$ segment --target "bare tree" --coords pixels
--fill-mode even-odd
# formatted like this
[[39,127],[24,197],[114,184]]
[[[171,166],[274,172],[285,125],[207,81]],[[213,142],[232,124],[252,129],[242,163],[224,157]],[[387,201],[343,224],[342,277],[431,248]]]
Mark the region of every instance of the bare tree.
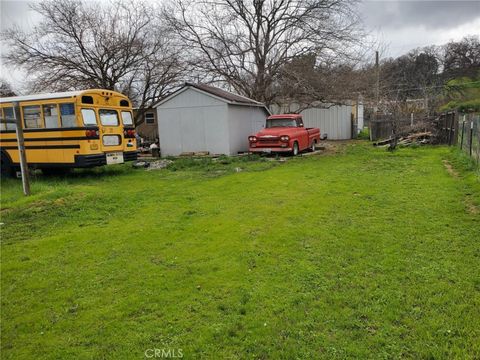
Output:
[[183,41],[188,45],[198,71],[210,74],[213,81],[222,81],[239,93],[270,105],[276,96],[275,87],[283,67],[294,59],[309,54],[315,54],[315,61],[329,57],[346,55],[358,36],[357,18],[352,8],[352,2],[337,0],[209,0],[198,2],[183,0],[175,0],[174,4],[165,8],[164,14],[172,28],[176,30]]
[[26,33],[17,28],[12,28],[3,33],[3,38],[10,46],[11,51],[4,57],[7,64],[23,67],[32,76],[31,87],[34,92],[49,90],[58,91],[85,88],[103,88],[121,91],[131,96],[137,106],[143,107],[159,99],[178,84],[183,67],[177,46],[166,29],[158,20],[153,6],[140,1],[115,1],[109,4],[76,0],[49,0],[32,5],[33,9],[43,16],[41,23],[30,32]]
[[438,54],[438,50],[434,47],[427,47],[425,48],[412,50],[407,54],[394,59],[388,59],[383,62],[381,66],[381,89],[384,96],[389,99],[395,98],[399,101],[422,99],[424,108],[427,113],[434,108],[432,100],[441,93],[442,83],[442,79],[440,69],[440,59]]
[[5,97],[16,96],[16,94],[12,89],[11,84],[4,79],[2,78],[0,78],[0,96]]
[[451,41],[444,46],[444,74],[446,79],[449,80],[456,77],[460,77],[464,76],[469,77],[476,77],[480,69],[480,40],[479,36],[475,36],[468,36],[457,42]]
[[[369,68],[358,64],[356,62],[330,63],[317,64],[315,53],[301,57],[297,57],[282,67],[278,79],[274,85],[274,91],[276,95],[274,102],[278,107],[293,104],[294,111],[299,112],[307,108],[313,107],[318,108],[328,108],[337,105],[343,105],[348,104],[362,94],[368,94],[372,87],[369,83],[370,77]],[[292,111],[292,109],[287,107],[286,111]]]

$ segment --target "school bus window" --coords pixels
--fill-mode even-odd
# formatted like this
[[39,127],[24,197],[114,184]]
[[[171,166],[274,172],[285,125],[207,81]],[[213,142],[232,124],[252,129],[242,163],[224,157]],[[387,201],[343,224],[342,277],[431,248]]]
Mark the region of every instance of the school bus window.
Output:
[[82,103],[87,104],[94,104],[93,97],[91,96],[82,96]]
[[95,111],[92,109],[81,109],[82,116],[84,125],[97,125],[96,116]]
[[45,125],[46,128],[58,128],[59,124],[58,119],[59,121],[58,112],[58,108],[57,104],[46,104],[48,105],[43,105],[43,110]]
[[63,103],[65,104],[60,104],[60,110],[62,127],[74,127],[76,126],[75,115],[75,108],[73,103]]
[[34,105],[30,106],[24,106],[23,109],[23,115],[25,126],[25,128],[40,128],[42,127],[40,106],[38,105]]
[[131,112],[127,111],[123,111],[121,112],[122,116],[122,119],[123,125],[133,125],[133,121],[132,117]]
[[107,126],[117,126],[119,123],[118,115],[116,110],[100,109],[99,112],[100,118],[102,125]]
[[2,122],[1,120],[0,123],[0,130],[6,130],[6,123],[3,122],[4,118],[3,110],[4,109],[0,108],[0,119],[2,119]]
[[[14,120],[14,116],[13,107],[7,107],[3,109],[5,119]],[[16,125],[13,123],[7,123],[6,126],[6,130],[14,130],[16,129]]]

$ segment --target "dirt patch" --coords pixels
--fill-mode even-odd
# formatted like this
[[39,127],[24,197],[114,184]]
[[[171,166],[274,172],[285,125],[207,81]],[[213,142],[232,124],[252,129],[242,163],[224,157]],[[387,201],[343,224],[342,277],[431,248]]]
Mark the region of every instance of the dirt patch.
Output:
[[443,160],[443,163],[447,171],[452,177],[457,178],[459,177],[459,175],[458,173],[453,167],[447,160]]
[[479,207],[474,204],[472,200],[468,195],[465,200],[465,203],[467,211],[471,214],[473,214],[475,215],[480,213],[480,211]]
[[[480,214],[480,210],[479,206],[475,205],[469,194],[467,194],[464,201],[467,212],[475,215]],[[454,178],[459,178],[459,174],[448,161],[449,160],[443,160],[443,162],[444,166],[449,174]]]
[[348,146],[349,145],[361,142],[357,140],[322,140],[317,145],[317,151],[313,152],[308,152],[302,153],[302,156],[322,155],[343,154],[345,153]]
[[348,145],[353,144],[356,142],[353,140],[334,140],[336,141],[331,140],[327,140],[325,141],[321,141],[319,145],[322,146],[322,145],[325,147],[324,152],[327,153],[344,153]]

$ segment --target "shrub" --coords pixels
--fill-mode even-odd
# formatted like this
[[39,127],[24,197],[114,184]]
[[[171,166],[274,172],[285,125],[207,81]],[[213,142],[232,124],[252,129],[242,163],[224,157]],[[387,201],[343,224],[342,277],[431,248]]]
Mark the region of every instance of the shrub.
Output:
[[369,140],[370,138],[369,134],[369,130],[368,128],[364,128],[358,133],[357,138],[363,140]]

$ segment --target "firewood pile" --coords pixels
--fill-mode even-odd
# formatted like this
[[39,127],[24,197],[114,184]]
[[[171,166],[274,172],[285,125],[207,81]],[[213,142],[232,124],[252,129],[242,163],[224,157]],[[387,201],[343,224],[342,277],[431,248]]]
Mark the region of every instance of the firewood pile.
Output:
[[427,131],[419,132],[414,133],[404,136],[399,137],[395,144],[395,140],[393,137],[373,143],[374,146],[379,147],[405,146],[431,144],[435,143],[435,138],[432,133],[433,132]]
[[442,134],[436,122],[436,118],[430,117],[431,118],[426,118],[420,121],[417,120],[414,124],[403,125],[399,124],[398,128],[394,128],[395,132],[392,131],[392,135],[387,139],[377,141],[373,143],[374,146],[383,147],[388,147],[389,150],[393,150],[398,146],[402,147],[415,146],[430,144],[438,144],[442,143]]

